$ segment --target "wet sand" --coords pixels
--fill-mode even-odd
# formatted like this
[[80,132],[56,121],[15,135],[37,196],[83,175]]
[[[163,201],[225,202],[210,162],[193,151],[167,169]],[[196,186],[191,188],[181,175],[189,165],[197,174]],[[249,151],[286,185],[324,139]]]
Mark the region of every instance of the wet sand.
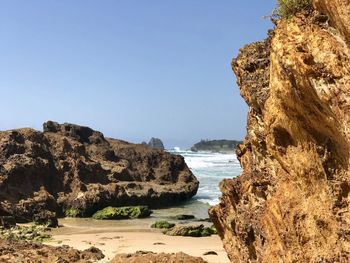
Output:
[[[173,253],[181,251],[192,256],[199,256],[212,263],[229,263],[228,259],[219,236],[215,235],[208,237],[194,238],[196,237],[178,237],[163,235],[160,230],[150,228],[151,223],[155,221],[151,219],[111,221],[98,221],[90,219],[63,219],[59,221],[61,227],[52,230],[53,240],[46,243],[52,245],[68,245],[78,249],[86,249],[92,246],[97,247],[102,250],[106,257],[101,262],[107,262],[113,258],[116,253],[133,253],[139,250],[157,252]],[[203,254],[210,251],[214,251],[219,255],[210,255],[204,256]],[[194,225],[200,223],[190,223]]]

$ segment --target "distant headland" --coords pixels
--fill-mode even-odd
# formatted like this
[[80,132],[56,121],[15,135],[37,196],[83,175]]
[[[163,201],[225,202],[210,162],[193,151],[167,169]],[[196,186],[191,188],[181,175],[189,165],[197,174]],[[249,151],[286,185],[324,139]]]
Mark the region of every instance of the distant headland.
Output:
[[224,140],[202,140],[191,147],[191,151],[196,151],[194,152],[201,151],[206,151],[223,153],[234,152],[237,146],[242,143],[242,141],[234,140],[228,140],[222,139]]

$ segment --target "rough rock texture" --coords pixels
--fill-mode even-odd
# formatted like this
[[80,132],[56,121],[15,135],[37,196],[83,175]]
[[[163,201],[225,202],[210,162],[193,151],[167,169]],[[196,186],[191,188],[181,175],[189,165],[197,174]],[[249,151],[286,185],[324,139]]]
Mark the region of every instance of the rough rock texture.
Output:
[[242,175],[232,180],[226,180],[221,183],[222,198],[220,204],[210,210],[210,214],[232,262],[350,262],[350,174],[349,170],[350,120],[350,43],[349,39],[350,5],[349,0],[314,0],[315,10],[308,14],[301,14],[291,19],[277,22],[276,28],[268,40],[249,45],[242,49],[239,56],[232,63],[242,95],[249,106],[247,133],[244,143],[236,150],[243,169]]
[[158,138],[154,138],[152,137],[149,142],[148,145],[151,148],[159,149],[163,150],[165,149],[162,141]]
[[0,262],[5,263],[36,263],[40,262],[51,263],[92,263],[105,257],[100,250],[94,247],[83,251],[81,251],[65,246],[56,247],[44,245],[39,243],[30,243],[23,241],[5,241],[0,239]]
[[91,216],[94,212],[107,206],[146,205],[152,207],[170,205],[190,198],[197,193],[198,182],[187,166],[182,157],[173,155],[160,150],[150,149],[142,145],[136,145],[113,139],[106,139],[103,134],[86,127],[70,124],[59,124],[47,121],[44,125],[44,133],[28,128],[0,132],[0,214],[16,216],[17,221],[31,221],[34,215],[43,211],[56,212],[57,215]]
[[94,219],[101,220],[110,220],[129,219],[144,218],[149,217],[152,213],[152,211],[146,206],[131,206],[127,207],[107,207],[103,209],[98,211],[92,216]]
[[199,237],[203,237],[210,236],[217,233],[216,229],[213,227],[206,227],[202,224],[198,225],[188,225],[182,226],[184,225],[175,226],[163,232],[165,235],[176,236],[184,236]]
[[171,254],[161,253],[157,254],[152,252],[146,252],[140,251],[133,254],[119,254],[115,256],[115,258],[109,263],[138,263],[143,262],[162,263],[166,262],[167,263],[207,263],[202,259],[203,258],[190,256],[184,253],[180,252],[181,253]]
[[58,227],[58,221],[56,215],[56,213],[45,210],[43,211],[41,211],[33,215],[33,222],[38,225],[45,225],[48,227]]

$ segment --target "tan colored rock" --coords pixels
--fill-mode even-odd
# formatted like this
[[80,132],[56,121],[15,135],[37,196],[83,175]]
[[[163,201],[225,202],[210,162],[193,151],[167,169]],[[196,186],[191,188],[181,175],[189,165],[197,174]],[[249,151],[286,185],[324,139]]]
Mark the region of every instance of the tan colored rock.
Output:
[[332,28],[317,10],[309,15],[299,15],[289,20],[279,21],[269,40],[244,47],[232,65],[237,77],[241,92],[249,107],[247,136],[243,144],[236,150],[243,169],[242,175],[232,180],[226,180],[221,183],[222,198],[220,204],[210,210],[210,214],[232,262],[350,262],[350,256],[350,182],[349,159],[350,135],[350,47],[348,37],[350,16],[347,16],[350,5],[349,1],[321,1],[315,1],[315,6],[330,16]]
[[202,259],[203,258],[190,256],[182,252],[169,254],[164,253],[160,253],[158,254],[151,252],[147,252],[139,251],[133,254],[119,254],[115,256],[115,258],[109,263],[139,263],[143,262],[162,263],[166,262],[167,263],[205,263],[207,262]]
[[23,241],[5,241],[0,239],[0,262],[5,263],[36,263],[40,262],[51,263],[92,263],[104,258],[104,256],[100,250],[94,247],[92,247],[86,250],[82,251],[77,250],[67,246],[62,246],[56,247],[45,245],[38,243],[31,243]]
[[313,0],[313,3],[316,9],[329,16],[330,21],[330,25],[338,29],[343,35],[346,39],[347,43],[350,43],[350,1],[348,0]]

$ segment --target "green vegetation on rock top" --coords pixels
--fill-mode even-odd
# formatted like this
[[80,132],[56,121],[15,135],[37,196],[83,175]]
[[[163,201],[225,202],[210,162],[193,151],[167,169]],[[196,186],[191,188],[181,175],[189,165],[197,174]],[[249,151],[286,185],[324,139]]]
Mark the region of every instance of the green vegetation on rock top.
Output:
[[297,13],[310,9],[312,5],[312,1],[310,0],[277,0],[277,7],[274,11],[273,16],[277,17],[278,18],[289,18],[293,16]]
[[103,220],[109,220],[107,219],[113,220],[124,219],[143,218],[147,217],[153,212],[146,206],[139,206],[117,207],[112,207],[110,206],[98,211],[92,216],[94,219]]

